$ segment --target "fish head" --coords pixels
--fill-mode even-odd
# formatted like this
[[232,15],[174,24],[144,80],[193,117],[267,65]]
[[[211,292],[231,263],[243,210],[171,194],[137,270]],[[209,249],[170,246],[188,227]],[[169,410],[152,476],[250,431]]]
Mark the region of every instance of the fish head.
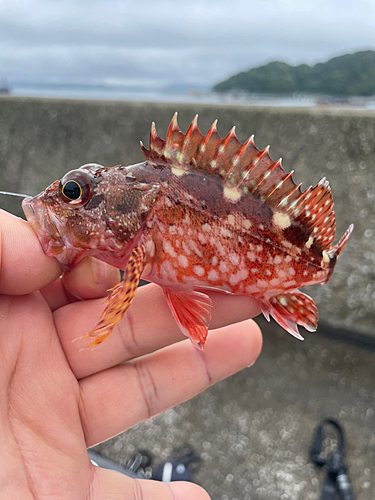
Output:
[[38,195],[32,198],[26,198],[23,202],[23,209],[27,219],[36,233],[45,254],[55,257],[64,270],[69,270],[87,255],[92,255],[120,268],[124,258],[135,245],[141,229],[151,210],[157,196],[159,185],[140,183],[129,169],[120,166],[108,168],[95,164],[88,164],[69,172],[60,180],[54,182]]

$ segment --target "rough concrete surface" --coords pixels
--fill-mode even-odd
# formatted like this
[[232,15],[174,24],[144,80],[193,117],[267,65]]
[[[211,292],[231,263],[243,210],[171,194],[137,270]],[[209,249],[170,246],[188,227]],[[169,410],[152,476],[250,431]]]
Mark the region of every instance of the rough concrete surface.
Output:
[[[235,123],[239,139],[243,141],[254,132],[256,145],[260,149],[271,143],[271,157],[275,160],[281,156],[285,170],[295,169],[295,182],[304,181],[303,188],[316,183],[325,175],[330,181],[334,195],[338,237],[342,235],[351,222],[355,225],[354,232],[339,261],[332,279],[326,287],[316,286],[309,289],[318,306],[322,322],[332,326],[349,329],[373,336],[375,285],[375,252],[372,246],[375,233],[375,113],[368,111],[345,111],[314,108],[305,109],[255,108],[244,106],[229,106],[181,104],[113,102],[109,101],[78,101],[0,97],[0,188],[35,194],[68,171],[89,162],[96,162],[108,166],[118,164],[132,164],[143,160],[138,140],[143,140],[147,146],[151,121],[156,121],[159,133],[163,138],[174,111],[178,108],[180,128],[186,130],[195,113],[200,113],[199,126],[204,134],[215,118],[219,118],[218,131],[224,137]],[[18,200],[0,198],[0,207],[20,212]]]
[[[373,500],[375,496],[375,353],[316,334],[310,334],[304,342],[297,341],[275,324],[260,321],[265,340],[262,354],[255,365],[214,386],[195,398],[96,447],[96,450],[122,464],[138,449],[149,449],[160,461],[168,459],[173,448],[190,442],[204,461],[195,481],[208,490],[212,500],[319,500],[324,473],[310,462],[308,451],[314,428],[323,417],[335,417],[345,426],[347,446],[346,462],[356,500]],[[333,435],[324,442],[328,450],[334,448],[336,443]]]

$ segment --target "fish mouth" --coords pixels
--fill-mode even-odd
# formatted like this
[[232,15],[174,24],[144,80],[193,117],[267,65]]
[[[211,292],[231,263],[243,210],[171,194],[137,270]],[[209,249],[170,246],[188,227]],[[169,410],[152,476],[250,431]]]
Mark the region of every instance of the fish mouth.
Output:
[[71,269],[74,258],[71,252],[67,248],[60,233],[49,212],[48,207],[45,207],[42,203],[38,203],[38,198],[25,198],[22,203],[22,207],[27,220],[36,234],[44,252],[48,256],[54,256],[65,271]]

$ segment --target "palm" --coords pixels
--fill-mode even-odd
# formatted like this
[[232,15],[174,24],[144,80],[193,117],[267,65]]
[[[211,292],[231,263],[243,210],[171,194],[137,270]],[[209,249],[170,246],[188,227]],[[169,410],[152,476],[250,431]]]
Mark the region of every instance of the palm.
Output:
[[[88,473],[90,465],[87,455],[85,440],[79,411],[80,391],[79,385],[70,368],[56,334],[52,314],[41,295],[34,294],[26,297],[3,297],[0,308],[7,313],[1,317],[1,329],[2,333],[0,357],[1,369],[1,385],[4,389],[4,396],[1,401],[1,416],[3,428],[5,423],[10,432],[6,444],[6,453],[12,460],[4,462],[10,479],[8,487],[9,491],[2,491],[3,498],[88,498]],[[56,476],[60,477],[58,483],[54,480]]]
[[[261,341],[258,329],[248,322],[223,328],[212,335],[203,354],[196,350],[188,340],[180,342],[182,338],[169,312],[159,288],[152,285],[139,290],[129,313],[108,341],[95,349],[82,349],[85,341],[71,342],[90,329],[97,319],[106,289],[114,285],[119,272],[106,266],[93,274],[90,259],[84,261],[63,279],[56,279],[60,272],[55,261],[44,256],[33,232],[25,223],[1,212],[2,247],[0,285],[0,366],[2,394],[0,406],[3,440],[1,449],[0,498],[81,499],[100,499],[121,498],[132,500],[142,497],[157,499],[207,499],[206,493],[195,485],[182,483],[169,485],[147,481],[138,481],[92,466],[87,455],[87,448],[116,434],[147,418],[196,394],[215,382],[253,362],[259,353]],[[232,299],[230,308],[226,307],[228,298],[219,294],[214,297],[214,328],[243,319],[259,311],[247,299]],[[74,296],[89,300],[77,301]],[[164,380],[171,380],[167,388]]]

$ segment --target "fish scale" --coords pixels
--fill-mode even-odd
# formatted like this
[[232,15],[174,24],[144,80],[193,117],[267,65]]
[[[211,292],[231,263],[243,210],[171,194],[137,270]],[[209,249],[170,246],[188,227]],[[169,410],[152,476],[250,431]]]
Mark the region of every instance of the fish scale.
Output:
[[[244,144],[237,140],[234,126],[224,139],[218,135],[215,121],[204,136],[200,133],[195,116],[185,135],[180,131],[175,113],[164,140],[159,137],[154,122],[151,126],[149,150],[141,146],[146,161],[127,167],[121,166],[106,168],[96,164],[89,164],[68,173],[34,198],[24,200],[23,207],[27,218],[36,232],[45,253],[54,256],[67,272],[88,254],[124,270],[124,280],[114,288],[98,323],[84,338],[90,338],[90,347],[99,344],[105,340],[130,306],[140,278],[157,283],[163,290],[172,313],[181,331],[200,349],[204,347],[210,322],[211,300],[206,292],[213,290],[256,298],[267,320],[271,316],[292,335],[301,338],[298,325],[312,332],[317,326],[317,309],[312,299],[297,288],[316,283],[324,284],[330,279],[337,260],[352,231],[352,224],[337,244],[333,245],[336,223],[330,186],[326,179],[302,192],[289,173],[284,172],[280,159],[275,162],[270,158],[269,147],[259,152],[251,136]],[[77,189],[64,192],[64,186],[76,182]]]

